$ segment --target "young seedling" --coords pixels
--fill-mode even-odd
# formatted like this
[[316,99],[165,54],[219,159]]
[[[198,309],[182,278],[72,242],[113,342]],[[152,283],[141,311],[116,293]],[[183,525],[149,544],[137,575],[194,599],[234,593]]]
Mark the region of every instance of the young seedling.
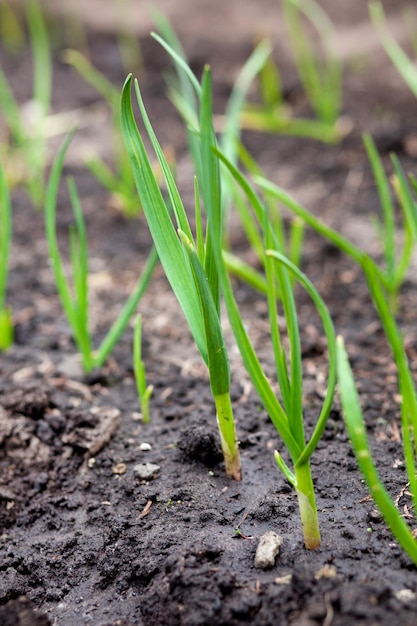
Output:
[[398,372],[399,391],[401,398],[401,409],[402,431],[405,462],[414,508],[417,506],[417,454],[416,450],[417,436],[417,393],[404,345],[403,336],[399,328],[394,315],[387,301],[386,292],[372,263],[365,257],[363,267],[372,297],[387,339],[389,343]]
[[[218,149],[215,153],[227,167],[248,198],[262,226],[265,250],[264,266],[266,271],[268,308],[272,342],[278,382],[282,398],[281,404],[263,370],[255,350],[250,340],[237,305],[222,256],[217,250],[217,257],[222,289],[231,325],[244,363],[256,390],[268,414],[275,426],[287,450],[294,468],[289,468],[279,453],[274,453],[277,464],[297,493],[305,545],[309,550],[320,546],[320,535],[310,463],[310,459],[322,435],[332,404],[336,379],[336,360],[335,333],[329,313],[316,289],[302,272],[281,253],[279,239],[273,229],[266,206],[260,199],[247,179],[227,159]],[[328,343],[329,370],[326,396],[310,439],[306,442],[302,408],[302,370],[300,341],[291,274],[304,287],[312,299],[321,319]],[[277,304],[278,298],[282,305],[290,347],[288,359],[285,353],[278,323]]]
[[[216,190],[216,203],[211,195],[204,196],[208,228],[207,237],[211,235],[211,245],[218,280],[223,293],[231,325],[245,365],[260,397],[287,448],[294,466],[294,472],[289,468],[280,454],[276,453],[276,462],[297,491],[306,548],[313,549],[321,543],[310,464],[310,458],[322,434],[331,406],[336,377],[335,338],[333,327],[327,310],[315,289],[296,267],[280,253],[279,238],[273,233],[266,207],[262,205],[247,181],[239,174],[231,161],[224,155],[216,150],[211,97],[211,77],[208,67],[204,73],[201,88],[185,63],[179,61],[195,87],[196,96],[200,104],[199,127],[195,136],[200,142],[200,148],[203,161],[203,186],[207,181],[213,181],[209,189]],[[229,175],[237,180],[247,194],[262,230],[261,242],[266,273],[266,288],[270,313],[271,333],[278,378],[283,398],[283,406],[278,400],[263,371],[255,351],[249,339],[233,294],[222,252],[221,221],[222,212],[217,209],[222,195],[219,187],[221,178],[219,154],[229,170]],[[329,346],[329,380],[327,394],[315,428],[308,443],[305,439],[302,410],[302,395],[301,352],[295,304],[289,272],[305,287],[315,303],[324,326]],[[201,234],[195,246],[191,238],[180,231],[180,238],[186,244],[195,277],[201,276],[202,280],[196,280],[200,289],[208,284],[203,279],[203,266],[197,262],[202,253]],[[289,365],[283,349],[277,318],[276,300],[278,289],[283,306],[290,343]],[[143,145],[131,147],[132,154],[136,155],[137,163],[144,163]],[[214,320],[209,324],[204,324],[207,331],[214,326]],[[142,102],[138,101],[146,125]],[[138,177],[138,189],[144,188],[144,181],[141,185]],[[196,224],[200,223],[198,210]],[[126,135],[131,135],[127,127]],[[206,316],[210,321],[209,310]]]
[[[404,346],[402,334],[398,327],[391,302],[390,293],[393,284],[388,273],[382,269],[366,254],[341,235],[310,214],[280,189],[266,180],[259,179],[258,182],[266,192],[277,198],[313,228],[354,259],[364,272],[373,301],[392,351],[398,372],[399,390],[402,399],[401,412],[404,455],[406,469],[414,506],[417,507],[417,457],[416,453],[417,431],[417,394]],[[411,532],[398,520],[399,515],[395,513],[395,507],[383,491],[371,459],[363,428],[360,424],[361,420],[359,405],[352,391],[352,381],[350,380],[342,347],[339,344],[339,376],[345,417],[355,451],[362,470],[377,504],[394,534],[413,559],[416,560],[416,548],[410,541]],[[406,178],[397,159],[393,157],[396,176],[396,191],[400,201],[404,201],[403,212],[407,211],[407,226],[410,230],[410,241],[416,242],[416,207],[411,197]]]
[[[220,288],[214,252],[221,244],[223,230],[222,223],[220,180],[217,172],[214,168],[211,148],[213,137],[212,127],[207,125],[206,107],[210,94],[196,82],[196,92],[201,101],[199,150],[201,162],[200,176],[195,185],[195,203],[196,235],[195,240],[179,193],[172,174],[152,127],[144,106],[137,81],[134,85],[142,119],[164,176],[170,202],[165,200],[161,192],[133,115],[130,92],[132,79],[129,75],[122,90],[121,107],[122,132],[131,162],[138,192],[153,240],[166,275],[182,309],[200,353],[208,368],[212,393],[215,405],[227,475],[240,481],[241,475],[240,456],[236,437],[232,406],[230,398],[230,376],[229,365],[220,322]],[[200,189],[211,224],[204,235],[200,205]],[[171,206],[175,222],[171,219]]]
[[145,365],[142,359],[142,318],[138,314],[134,328],[133,353],[133,362],[137,391],[141,409],[142,417],[142,421],[145,423],[149,423],[150,419],[149,402],[153,391],[153,385],[147,385]]
[[8,277],[8,268],[12,230],[12,217],[10,197],[6,177],[1,161],[0,162],[0,350],[5,350],[10,347],[13,342],[13,325],[11,309],[6,304],[6,296]]
[[129,159],[126,153],[120,131],[119,108],[120,93],[118,89],[99,71],[91,63],[80,51],[68,49],[65,53],[65,59],[103,98],[110,109],[112,121],[112,141],[116,171],[114,173],[103,160],[97,157],[89,157],[86,162],[88,168],[97,179],[113,196],[124,212],[129,216],[137,215],[141,209],[137,197]]
[[3,157],[8,179],[13,182],[23,182],[35,206],[40,207],[44,199],[45,188],[44,173],[46,154],[46,120],[50,108],[52,73],[52,63],[47,30],[40,7],[37,0],[28,0],[27,5],[27,22],[32,43],[33,61],[33,91],[32,100],[24,107],[20,107],[14,97],[3,71],[0,67],[0,108],[4,115],[10,135],[10,143],[1,147],[4,153]]
[[[252,104],[245,107],[242,117],[242,126],[249,129],[311,138],[328,143],[336,142],[341,138],[342,130],[338,122],[340,114],[342,90],[342,68],[334,53],[335,30],[327,15],[315,0],[284,0],[282,5],[292,45],[297,72],[307,97],[318,119],[300,118],[293,116],[291,109],[283,100],[279,70],[269,58],[260,72],[261,92],[264,102],[260,105]],[[306,18],[318,34],[321,49],[317,50],[307,35],[302,23],[302,18]]]
[[[266,268],[269,287],[268,292],[269,314],[272,341],[277,372],[277,377],[283,401],[282,410],[275,414],[275,425],[289,451],[293,466],[293,471],[288,467],[279,453],[275,451],[275,461],[297,493],[305,545],[307,549],[314,549],[320,545],[320,536],[314,490],[310,466],[310,459],[323,432],[332,404],[336,380],[335,335],[332,322],[328,311],[318,293],[309,280],[292,263],[276,250],[266,250],[266,256],[280,263],[274,267],[266,261]],[[288,269],[307,291],[313,300],[322,321],[328,343],[329,365],[328,386],[325,400],[312,435],[307,444],[304,430],[303,409],[303,395],[301,349],[296,308],[293,293],[293,288],[288,275]],[[284,313],[290,345],[289,365],[287,364],[279,329],[277,304],[278,290]],[[294,443],[298,446],[294,450]]]
[[[315,0],[284,0],[283,9],[293,47],[295,61],[297,66],[298,73],[310,102],[319,119],[330,125],[334,125],[339,117],[341,104],[342,90],[342,70],[340,62],[335,57],[335,43],[337,36],[333,25],[327,15]],[[322,48],[320,53],[313,49],[302,26],[302,13],[317,31]]]
[[387,289],[391,302],[392,309],[396,311],[398,304],[398,294],[410,265],[414,244],[417,239],[417,216],[415,203],[405,176],[397,157],[393,154],[391,157],[395,173],[392,179],[392,186],[394,190],[402,213],[404,228],[404,239],[400,247],[400,252],[397,251],[398,242],[396,241],[397,233],[394,205],[391,194],[390,184],[384,170],[382,162],[372,137],[366,133],[363,138],[369,161],[371,165],[379,196],[382,213],[382,219],[376,222],[379,236],[382,243],[385,266],[383,270]]
[[95,368],[101,367],[113,349],[127,325],[148,285],[158,260],[156,250],[152,250],[138,282],[119,315],[107,333],[97,351],[93,350],[89,329],[88,272],[88,253],[85,226],[81,207],[75,183],[72,178],[68,178],[68,188],[75,221],[75,225],[70,231],[70,251],[73,280],[73,289],[71,289],[70,282],[65,275],[64,268],[59,249],[56,232],[56,211],[57,195],[66,153],[74,133],[70,133],[63,144],[53,165],[50,175],[46,193],[45,217],[46,233],[50,258],[57,288],[65,314],[72,329],[77,347],[81,354],[82,365],[85,372],[89,372]]
[[[343,339],[338,337],[337,344],[338,380],[344,418],[353,449],[360,469],[367,484],[369,490],[387,525],[401,546],[417,566],[417,542],[413,533],[399,512],[393,500],[382,483],[372,457],[359,400],[344,344]],[[415,445],[417,430],[413,429],[412,442],[407,435],[410,425],[407,417],[408,409],[407,402],[403,400],[401,412],[402,416],[404,443],[404,451],[408,476],[414,486],[416,481],[415,466]]]
[[379,1],[374,1],[369,4],[369,9],[372,20],[375,26],[381,42],[386,53],[413,93],[417,98],[417,69],[415,63],[396,41],[390,32],[386,22],[383,6]]

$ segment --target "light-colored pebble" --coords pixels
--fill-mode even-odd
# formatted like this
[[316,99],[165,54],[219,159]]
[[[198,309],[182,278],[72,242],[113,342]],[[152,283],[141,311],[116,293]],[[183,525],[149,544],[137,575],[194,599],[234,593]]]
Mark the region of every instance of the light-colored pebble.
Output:
[[274,567],[276,558],[278,556],[283,540],[282,536],[273,531],[269,531],[261,536],[257,548],[255,556],[254,565],[256,568],[263,569],[269,569]]
[[285,575],[280,577],[277,577],[274,581],[275,584],[284,585],[290,585],[292,580],[292,575],[290,574]]
[[402,603],[406,605],[410,604],[412,602],[416,599],[416,593],[409,589],[405,588],[400,590],[395,593],[395,597]]
[[114,466],[112,469],[113,474],[118,475],[122,475],[126,473],[127,469],[127,467],[125,463],[121,462]]
[[143,480],[147,480],[154,477],[160,470],[160,466],[152,463],[146,463],[144,464],[139,464],[135,465],[133,470],[135,477]]
[[325,579],[331,579],[336,577],[337,575],[336,567],[334,565],[330,565],[327,563],[322,567],[316,571],[314,576],[316,580]]

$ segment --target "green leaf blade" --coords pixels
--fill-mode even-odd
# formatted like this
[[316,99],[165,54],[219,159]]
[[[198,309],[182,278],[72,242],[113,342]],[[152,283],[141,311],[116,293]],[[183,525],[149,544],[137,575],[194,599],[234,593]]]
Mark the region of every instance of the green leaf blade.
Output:
[[219,317],[211,291],[203,268],[198,258],[198,256],[191,242],[181,230],[179,234],[189,258],[195,285],[199,295],[205,330],[208,360],[207,362],[210,375],[210,382],[213,396],[225,394],[229,392],[230,388],[230,377],[229,364]]
[[172,222],[171,217],[156,180],[140,134],[133,115],[130,93],[131,85],[131,75],[126,80],[122,91],[121,104],[121,124],[123,137],[132,165],[135,182],[140,199],[158,255],[167,277],[184,313],[199,350],[205,362],[208,360],[203,321],[200,303],[195,289],[189,289],[193,283],[193,279],[189,263]]
[[344,417],[346,425],[359,467],[365,479],[372,497],[383,515],[384,519],[391,531],[403,548],[417,565],[417,543],[412,534],[410,529],[400,514],[380,479],[371,455],[358,396],[342,338],[337,337],[337,357],[339,386]]

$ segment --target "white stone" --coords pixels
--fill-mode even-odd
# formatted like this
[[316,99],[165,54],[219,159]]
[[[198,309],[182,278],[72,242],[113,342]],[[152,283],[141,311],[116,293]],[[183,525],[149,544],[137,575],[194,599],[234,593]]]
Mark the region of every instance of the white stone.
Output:
[[147,463],[143,464],[139,464],[135,465],[133,470],[136,477],[143,480],[147,480],[154,477],[158,472],[160,470],[160,466],[152,463]]
[[278,556],[283,540],[282,536],[273,531],[269,531],[260,537],[255,556],[254,565],[256,568],[263,569],[269,569],[274,567],[276,558]]

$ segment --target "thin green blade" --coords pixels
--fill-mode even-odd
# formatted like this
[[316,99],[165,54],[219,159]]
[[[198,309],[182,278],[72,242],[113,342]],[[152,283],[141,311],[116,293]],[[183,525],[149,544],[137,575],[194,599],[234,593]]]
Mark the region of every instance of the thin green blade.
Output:
[[131,75],[126,80],[122,91],[121,102],[121,122],[122,132],[127,151],[131,161],[135,181],[139,196],[158,255],[167,277],[184,313],[199,350],[205,362],[208,360],[203,321],[198,295],[193,287],[194,283],[189,263],[172,222],[170,214],[156,180],[140,134],[133,115],[130,93],[131,85]]
[[337,343],[337,357],[339,385],[344,417],[346,425],[359,467],[365,479],[371,494],[391,531],[404,549],[417,565],[417,543],[405,521],[401,516],[394,503],[381,481],[371,455],[362,415],[358,396],[342,338],[338,336]]

